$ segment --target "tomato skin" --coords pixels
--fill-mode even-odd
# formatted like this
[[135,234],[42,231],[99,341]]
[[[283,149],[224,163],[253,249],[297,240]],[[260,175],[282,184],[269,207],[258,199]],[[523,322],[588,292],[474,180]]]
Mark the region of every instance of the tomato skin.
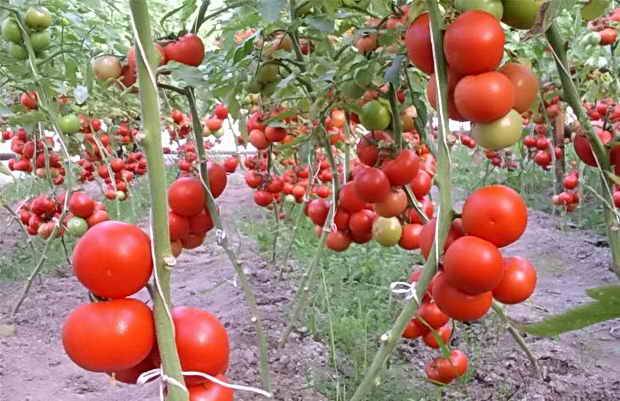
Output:
[[527,206],[521,196],[511,188],[501,185],[492,185],[477,190],[468,197],[464,205],[462,214],[463,224],[466,233],[486,240],[501,248],[514,242],[520,238],[527,226],[528,213]]
[[204,242],[205,238],[205,234],[195,234],[191,233],[181,239],[181,243],[183,248],[188,250],[195,249],[201,246]]
[[421,306],[418,311],[417,316],[421,323],[424,324],[424,322],[436,330],[447,324],[449,320],[449,317],[439,309],[439,307],[433,302],[424,302]]
[[362,201],[369,202],[382,202],[389,196],[391,188],[389,180],[386,174],[380,169],[372,167],[367,167],[355,176],[354,183],[354,187],[358,196]]
[[[420,235],[420,247],[423,258],[428,259],[434,239],[435,233],[436,218],[433,218],[426,223],[423,228]],[[452,223],[444,245],[444,252],[452,245],[452,243],[456,240],[464,235],[463,224],[462,219],[455,219]]]
[[515,63],[506,63],[499,71],[511,81],[515,90],[515,100],[513,108],[520,113],[525,113],[530,109],[536,100],[539,92],[539,83],[538,78],[529,67],[523,64]]
[[488,123],[499,119],[507,114],[512,108],[515,102],[515,93],[513,84],[506,76],[498,72],[493,71],[475,75],[467,76],[461,79],[455,88],[454,95],[455,104],[459,113],[465,118],[475,123]]
[[[436,333],[441,339],[444,344],[447,344],[452,334],[452,327],[450,324],[446,324],[438,329],[436,329]],[[431,348],[436,349],[440,348],[440,344],[435,337],[432,332],[430,332],[423,336],[423,340],[426,345]]]
[[272,193],[265,191],[256,191],[254,194],[254,200],[257,205],[265,207],[269,205],[273,202],[274,198]]
[[127,369],[122,370],[118,370],[114,372],[108,372],[109,374],[113,374],[115,380],[128,384],[136,384],[137,380],[141,374],[150,370],[157,368],[153,362],[151,355],[149,355],[141,362],[137,365]]
[[484,316],[491,307],[493,298],[491,291],[477,295],[469,295],[453,287],[449,284],[443,272],[435,278],[433,286],[432,295],[439,308],[446,314],[453,319],[461,321],[470,321],[477,320]]
[[199,66],[203,61],[205,50],[204,45],[201,38],[194,34],[186,34],[177,40],[166,45],[164,49],[166,58],[184,64],[192,66]]
[[191,217],[200,213],[204,207],[206,199],[203,185],[198,179],[191,177],[181,177],[174,181],[170,186],[168,190],[168,202],[171,209],[176,213],[185,217]]
[[374,221],[376,218],[376,214],[372,211],[365,209],[356,212],[351,214],[348,224],[351,233],[359,236],[371,234]]
[[465,236],[455,240],[446,252],[444,258],[444,274],[449,284],[463,292],[472,295],[476,295],[493,290],[501,282],[504,272],[503,261],[502,256],[496,246],[489,242],[474,236]]
[[403,333],[402,337],[409,339],[415,339],[422,336],[426,335],[430,330],[427,326],[424,325],[414,318],[408,324],[404,332]]
[[399,154],[395,159],[386,161],[381,168],[387,176],[392,186],[400,186],[405,185],[412,181],[418,172],[419,170],[419,159],[417,155],[413,150],[405,149],[399,153]]
[[517,142],[521,137],[523,126],[523,120],[520,114],[516,110],[511,110],[507,115],[493,122],[485,124],[474,124],[472,130],[472,136],[480,146],[488,150],[499,150],[511,146]]
[[[213,376],[224,373],[228,369],[229,359],[229,341],[227,331],[217,317],[206,311],[192,307],[176,307],[171,311],[176,331],[176,343],[183,371],[194,371],[203,372]],[[187,377],[185,381],[189,384],[198,384],[207,380],[197,377]]]
[[86,370],[97,372],[110,372],[132,368],[145,359],[151,351],[155,342],[155,333],[152,312],[144,303],[133,299],[119,299],[110,301],[86,304],[77,307],[65,320],[62,333],[63,344],[66,352],[75,363]]
[[430,193],[433,183],[433,178],[430,174],[423,170],[419,170],[413,180],[411,181],[410,186],[417,200],[421,200]]
[[214,227],[214,224],[210,215],[207,210],[203,210],[202,212],[190,218],[189,219],[189,230],[191,234],[200,235],[204,235]]
[[395,191],[391,191],[387,197],[381,202],[375,203],[374,207],[377,214],[382,217],[396,217],[402,214],[406,209],[408,205],[408,199],[406,193],[400,188]]
[[405,36],[405,43],[407,50],[408,57],[414,65],[422,71],[428,74],[432,74],[434,70],[431,39],[429,14],[427,13],[422,14],[414,20],[408,29]]
[[525,259],[520,257],[506,257],[504,260],[504,275],[502,281],[493,289],[493,295],[496,300],[505,304],[517,304],[525,301],[532,295],[536,287],[537,279],[537,272],[533,265]]
[[322,226],[324,225],[329,213],[330,206],[329,202],[324,199],[315,199],[309,202],[307,206],[307,215],[315,225]]
[[[458,121],[466,121],[465,117],[460,114],[456,106],[454,94],[455,89],[462,76],[456,73],[452,70],[448,68],[448,112],[449,118]],[[432,74],[429,79],[427,86],[426,92],[429,102],[434,109],[437,110],[437,96],[436,79],[435,74]]]
[[[573,143],[575,151],[580,159],[586,164],[592,167],[596,167],[597,165],[594,153],[591,145],[589,139],[585,135],[581,134],[576,134],[573,139]],[[601,140],[605,144],[609,143],[613,137],[610,132],[605,130],[597,129],[596,131],[597,135]]]
[[[194,386],[188,387],[189,393],[190,401],[234,401],[234,390],[227,388],[215,383],[209,382],[207,383],[201,384]],[[224,375],[218,375],[215,377],[224,382],[230,382]]]
[[169,224],[170,240],[175,241],[179,240],[185,237],[190,234],[190,223],[188,218],[179,215],[173,212],[169,212],[168,218]]
[[327,235],[326,244],[327,248],[337,252],[342,252],[348,249],[351,243],[351,239],[347,235],[340,231],[332,231]]
[[74,215],[85,219],[91,216],[95,209],[95,202],[90,196],[83,192],[74,192],[71,197],[69,201],[69,211]]
[[420,245],[420,238],[423,227],[421,224],[417,224],[407,224],[403,226],[403,230],[399,244],[401,248],[408,250],[412,250],[419,249]]
[[105,221],[91,227],[75,246],[72,259],[73,269],[75,274],[79,281],[97,296],[114,299],[126,297],[135,293],[145,286],[152,272],[151,246],[149,237],[137,226],[117,221]]
[[446,59],[451,69],[462,75],[473,75],[495,70],[499,65],[503,56],[505,36],[500,24],[495,17],[483,11],[471,10],[462,14],[447,28],[444,39],[444,51]]
[[220,164],[213,162],[208,162],[208,178],[210,190],[214,198],[218,198],[223,192],[226,187],[227,183],[227,179],[226,170]]

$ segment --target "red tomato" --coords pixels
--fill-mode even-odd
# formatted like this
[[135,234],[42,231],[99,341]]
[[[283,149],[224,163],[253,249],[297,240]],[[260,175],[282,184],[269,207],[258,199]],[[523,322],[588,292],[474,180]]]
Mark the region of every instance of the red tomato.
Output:
[[413,64],[425,73],[430,74],[434,72],[433,56],[432,51],[431,37],[429,16],[428,13],[424,13],[415,19],[408,29],[405,36],[405,45],[407,49],[407,53],[409,58]]
[[[422,210],[427,218],[433,218],[434,214],[434,206],[432,201],[429,196],[422,199]],[[423,220],[415,209],[412,208],[408,210],[408,217],[411,223],[416,224],[423,224]]]
[[112,372],[131,368],[137,365],[148,356],[155,342],[154,322],[151,310],[142,302],[132,299],[120,299],[110,301],[84,304],[76,308],[67,318],[63,326],[62,337],[64,348],[69,357],[78,365],[87,370],[97,372]]
[[515,90],[515,100],[513,108],[520,113],[525,113],[530,109],[536,100],[539,92],[539,83],[538,78],[529,67],[523,64],[513,63],[506,63],[499,71],[511,80]]
[[187,34],[177,39],[164,47],[166,58],[184,64],[192,66],[198,66],[201,64],[204,57],[205,49],[201,38],[194,34]]
[[380,152],[378,146],[379,142],[392,142],[391,137],[386,133],[382,131],[374,131],[365,135],[361,138],[356,146],[356,154],[361,162],[368,166],[374,167],[379,162],[380,156]]
[[102,222],[109,220],[109,216],[106,210],[95,210],[87,219],[88,227],[92,227]]
[[171,209],[176,213],[182,216],[189,217],[199,214],[203,209],[206,201],[204,188],[202,183],[197,178],[189,177],[181,177],[174,181],[170,186],[168,190],[168,202]]
[[204,235],[215,226],[214,225],[212,219],[208,211],[204,210],[202,212],[190,218],[189,219],[189,230],[191,234],[198,235]]
[[120,370],[111,373],[114,379],[121,382],[129,384],[135,384],[142,373],[158,368],[154,363],[152,357],[149,355],[141,362],[137,365],[128,369]]
[[340,231],[332,231],[327,235],[326,242],[326,246],[330,249],[337,252],[342,252],[347,250],[351,243],[351,238],[344,233]]
[[[427,259],[430,253],[434,241],[436,220],[434,217],[425,224],[420,234],[420,246],[421,252],[425,259]],[[463,227],[463,223],[461,219],[455,219],[452,223],[444,245],[444,252],[452,245],[452,243],[456,240],[464,235]]]
[[382,202],[389,196],[391,187],[387,175],[380,169],[372,167],[368,167],[359,172],[355,177],[354,182],[356,192],[360,199],[366,202]]
[[315,225],[322,226],[324,225],[329,213],[330,206],[329,202],[323,199],[314,199],[309,202],[306,210],[308,216]]
[[270,143],[267,139],[264,132],[260,130],[256,129],[255,129],[250,132],[249,137],[250,142],[255,148],[259,150],[263,150],[268,148]]
[[467,372],[468,368],[468,362],[469,364],[468,358],[463,352],[457,349],[453,349],[450,354],[449,360],[454,368],[455,368],[457,377],[461,377]]
[[444,273],[437,275],[434,281],[432,293],[433,299],[442,311],[450,317],[456,320],[463,321],[471,321],[479,319],[484,316],[491,307],[493,298],[491,291],[477,295],[469,295],[451,286],[448,282]]
[[214,113],[219,119],[224,120],[228,117],[228,108],[223,104],[217,104],[214,110]]
[[502,256],[496,246],[489,242],[474,236],[465,236],[455,240],[445,254],[443,263],[444,267],[444,274],[449,284],[463,292],[472,295],[477,295],[494,289],[501,282],[504,272]]
[[416,197],[416,199],[420,200],[430,193],[433,183],[433,179],[430,174],[423,170],[419,170],[413,180],[411,181],[410,186],[413,192]]
[[345,210],[350,213],[355,213],[365,208],[366,204],[359,196],[355,188],[355,182],[349,182],[341,188],[339,196],[339,202],[340,206]]
[[[454,91],[459,81],[461,80],[462,76],[456,73],[449,68],[447,73],[448,81],[448,114],[451,119],[458,121],[467,121],[459,112],[456,106],[454,96]],[[429,102],[434,109],[437,110],[437,96],[436,79],[435,74],[432,74],[429,79],[427,86],[426,92]]]
[[189,250],[197,248],[201,246],[204,242],[205,238],[205,234],[194,234],[190,233],[190,234],[186,236],[181,239],[181,243],[183,248]]
[[372,234],[372,229],[376,214],[372,211],[365,209],[361,210],[361,211],[351,214],[349,221],[349,228],[355,240],[356,235],[358,237]]
[[346,231],[350,228],[349,227],[350,214],[344,210],[339,208],[336,212],[334,219],[334,222],[339,231]]
[[273,202],[274,198],[272,193],[265,191],[256,191],[254,194],[254,200],[257,205],[265,207],[269,205]]
[[423,227],[421,224],[404,224],[401,238],[399,242],[400,247],[407,250],[412,250],[419,249],[420,245],[420,240],[421,234]]
[[520,257],[506,257],[504,260],[504,268],[505,272],[501,281],[493,290],[493,297],[504,304],[515,304],[523,302],[531,296],[536,288],[537,278],[537,272],[533,265],[525,259]]
[[[229,341],[227,331],[220,321],[215,316],[208,312],[197,308],[189,307],[175,307],[172,311],[172,317],[174,322],[176,334],[176,344],[183,371],[194,371],[203,372],[213,376],[224,373],[228,369],[229,359]],[[202,383],[207,380],[197,377],[189,377],[185,380],[190,384]]]
[[476,75],[472,75],[462,78],[456,86],[454,93],[455,104],[460,114],[468,120],[477,123],[489,123],[499,119],[507,114],[513,108],[515,101],[515,91],[512,82],[504,75],[498,72],[493,71]]
[[416,319],[412,319],[407,326],[403,333],[402,337],[409,339],[415,339],[422,336],[427,334],[431,330]]
[[190,223],[188,218],[179,215],[173,212],[169,212],[168,216],[169,224],[170,240],[173,241],[179,240],[186,236],[190,233]]
[[417,313],[417,317],[420,322],[433,328],[434,329],[438,329],[447,324],[449,320],[449,317],[439,309],[439,307],[433,302],[423,302]]
[[95,210],[95,202],[90,196],[83,192],[74,192],[71,197],[69,201],[69,211],[75,216],[80,217],[86,219],[92,215]]
[[213,162],[208,162],[207,168],[208,172],[208,177],[210,190],[214,198],[218,198],[223,192],[226,187],[227,183],[227,179],[226,170],[220,164]]
[[231,156],[224,161],[224,167],[227,173],[234,173],[236,170],[238,165],[238,161],[237,157],[233,156]]
[[262,179],[261,175],[253,171],[248,171],[245,175],[245,180],[247,185],[251,188],[257,188],[262,183]]
[[405,149],[399,153],[399,154],[395,159],[386,161],[381,168],[387,176],[392,186],[400,186],[405,185],[411,182],[418,172],[419,168],[419,159],[414,150]]
[[[190,401],[234,401],[234,390],[227,388],[215,383],[210,382],[208,383],[201,384],[194,386],[188,387],[189,393]],[[230,381],[223,375],[218,375],[215,377],[222,381],[226,382]]]
[[273,142],[281,142],[286,137],[287,133],[286,129],[281,127],[273,127],[269,126],[264,130],[265,137],[268,141]]
[[32,92],[26,92],[22,93],[20,97],[20,101],[21,105],[30,110],[33,110],[38,108],[38,96],[36,92],[34,91],[30,91]]
[[117,221],[106,221],[91,227],[75,246],[72,261],[74,272],[79,281],[97,296],[108,298],[122,298],[134,294],[145,286],[152,272],[151,246],[149,237],[137,226]]
[[379,216],[386,217],[395,217],[401,215],[406,209],[408,205],[408,199],[405,191],[399,188],[395,191],[391,191],[385,199],[381,202],[375,203],[374,207],[376,212]]
[[469,235],[477,236],[490,242],[499,247],[503,247],[512,243],[519,239],[527,227],[527,206],[519,194],[511,188],[501,185],[492,185],[477,190],[468,197],[464,205],[462,215],[465,232]]
[[452,382],[456,377],[456,370],[451,363],[449,359],[441,357],[440,358],[436,358],[429,362],[425,367],[425,372],[428,379],[434,382],[442,384],[448,384]]
[[[574,136],[573,142],[575,151],[581,160],[588,165],[593,167],[597,166],[596,160],[589,140],[586,136],[581,134],[578,134]],[[609,143],[613,138],[612,134],[608,131],[595,128],[597,135],[601,140],[605,144]]]
[[[447,344],[452,334],[452,326],[449,324],[447,324],[436,330],[436,334],[442,339],[443,344]],[[440,348],[440,344],[437,340],[433,334],[433,332],[430,332],[423,336],[423,340],[428,347],[436,349]]]
[[478,74],[495,70],[499,65],[503,56],[505,36],[499,21],[492,15],[483,11],[471,10],[462,14],[447,28],[444,38],[444,51],[446,59],[451,69],[462,75]]

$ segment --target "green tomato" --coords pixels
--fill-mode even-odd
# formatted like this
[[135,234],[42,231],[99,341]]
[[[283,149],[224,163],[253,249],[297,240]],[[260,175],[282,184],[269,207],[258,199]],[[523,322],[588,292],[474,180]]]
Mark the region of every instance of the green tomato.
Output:
[[43,7],[32,7],[27,10],[24,20],[27,26],[31,29],[38,31],[44,30],[49,27],[52,23],[52,17],[47,9]]
[[503,15],[503,5],[501,0],[455,0],[455,7],[461,11],[476,10],[481,10],[489,13],[495,16],[499,20],[501,20]]
[[85,219],[78,217],[72,217],[67,223],[67,232],[72,236],[78,238],[85,234],[88,229],[88,225]]
[[20,60],[24,60],[28,58],[28,54],[26,49],[24,47],[14,43],[10,43],[8,49],[8,51],[9,55],[15,59]]
[[252,81],[248,83],[247,88],[248,92],[251,93],[255,94],[260,92],[262,87],[260,83],[259,84],[256,80],[252,80]]
[[11,18],[6,18],[2,24],[1,31],[3,38],[13,43],[20,44],[22,43],[22,35],[21,30],[19,26],[15,20]]
[[384,130],[391,124],[391,116],[389,108],[384,105],[381,101],[374,100],[367,103],[362,107],[362,111],[360,116],[361,122],[368,130]]
[[126,199],[126,193],[122,191],[116,191],[116,199],[120,201],[122,201]]
[[40,32],[31,33],[30,38],[33,49],[36,53],[47,49],[50,45],[51,41],[51,37],[49,31],[44,31]]
[[597,18],[604,14],[610,4],[610,0],[591,0],[583,6],[581,10],[581,15],[584,20],[589,21]]
[[523,120],[520,114],[516,110],[511,110],[507,115],[493,122],[486,124],[475,124],[472,129],[472,135],[479,145],[484,148],[490,150],[499,150],[513,145],[521,138],[523,126]]
[[402,233],[402,227],[397,217],[386,218],[384,217],[378,217],[373,224],[372,233],[374,240],[383,246],[388,247],[394,246],[399,243]]
[[257,82],[261,84],[266,84],[280,80],[279,79],[279,65],[272,63],[266,63],[261,66],[257,72],[256,77]]
[[503,0],[504,12],[502,21],[513,28],[522,29],[530,29],[534,25],[539,10],[544,0]]
[[74,114],[69,114],[60,118],[59,124],[61,131],[65,134],[73,134],[79,132],[81,127],[80,120],[78,116]]
[[272,82],[266,84],[261,87],[260,93],[265,96],[271,96],[276,91],[278,82]]

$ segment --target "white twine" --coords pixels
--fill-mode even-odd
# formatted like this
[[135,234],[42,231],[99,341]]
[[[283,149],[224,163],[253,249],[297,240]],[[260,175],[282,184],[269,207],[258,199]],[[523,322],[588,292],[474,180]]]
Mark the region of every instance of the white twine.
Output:
[[226,232],[222,229],[218,228],[216,231],[216,238],[217,244],[221,246],[226,238]]
[[[176,386],[186,392],[188,392],[187,387],[177,380],[166,375],[163,370],[158,368],[142,373],[137,380],[137,384],[143,385],[154,379],[158,378],[161,380],[160,385],[160,399],[164,401],[164,392],[163,392],[165,384],[171,384]],[[233,390],[249,392],[259,394],[267,398],[273,398],[273,394],[264,390],[248,386],[228,383],[217,378],[202,372],[190,371],[185,372],[181,372],[183,376],[199,376],[219,385]]]
[[394,282],[390,284],[390,291],[394,294],[401,295],[405,295],[405,300],[409,300],[414,299],[419,305],[419,302],[416,291],[416,283],[400,282]]

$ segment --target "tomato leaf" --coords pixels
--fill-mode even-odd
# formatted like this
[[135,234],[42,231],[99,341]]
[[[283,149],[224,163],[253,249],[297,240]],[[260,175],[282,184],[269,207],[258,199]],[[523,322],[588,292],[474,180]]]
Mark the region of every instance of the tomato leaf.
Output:
[[549,0],[541,5],[535,23],[525,36],[525,39],[544,34],[549,29],[554,20],[563,10],[571,8],[575,5],[575,0]]
[[531,334],[541,336],[554,336],[586,327],[609,320],[615,319],[620,317],[620,286],[609,286],[586,290],[587,294],[597,301],[582,305],[557,315],[547,318],[540,322],[531,324],[518,324],[519,329]]
[[336,21],[324,17],[318,16],[312,16],[305,18],[305,20],[309,26],[321,32],[326,33],[330,33],[334,31],[334,22]]
[[285,5],[285,0],[260,0],[260,12],[262,16],[266,21],[270,22],[274,22],[278,20],[283,9]]
[[586,4],[584,4],[581,10],[581,15],[584,20],[588,21],[593,20],[603,15],[610,4],[610,0],[588,0]]

